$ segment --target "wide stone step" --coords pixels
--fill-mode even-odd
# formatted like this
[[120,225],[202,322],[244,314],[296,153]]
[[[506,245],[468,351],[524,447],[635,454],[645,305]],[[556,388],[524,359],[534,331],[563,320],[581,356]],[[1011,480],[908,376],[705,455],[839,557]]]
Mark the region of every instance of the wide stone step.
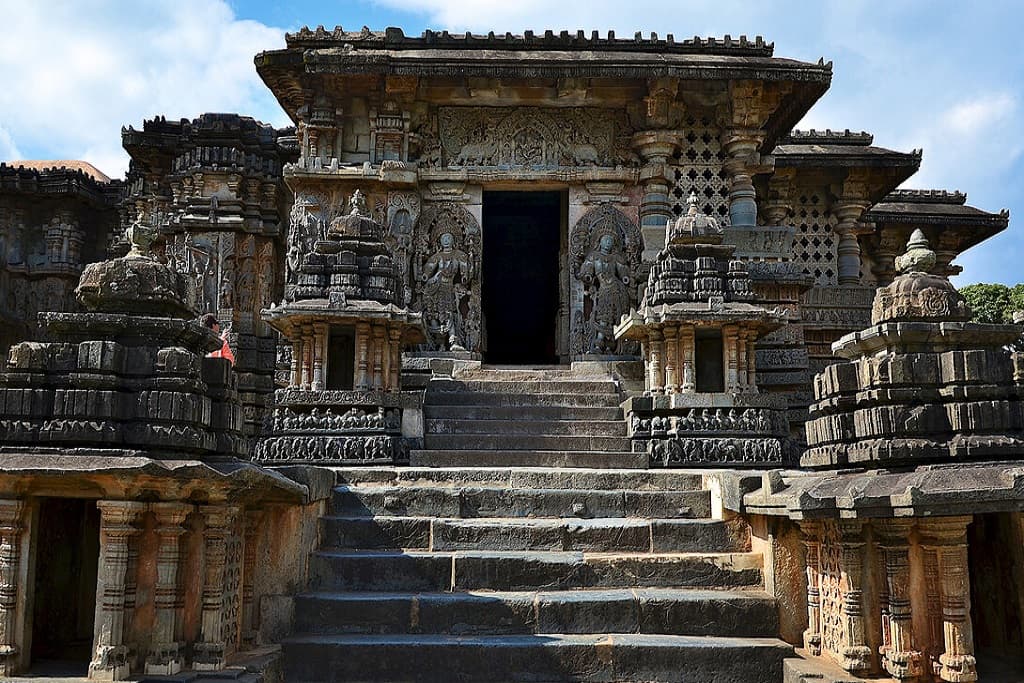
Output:
[[441,487],[429,485],[410,484],[398,486],[336,486],[333,498],[333,513],[340,516],[377,515],[457,517],[461,518],[494,517],[581,517],[705,518],[710,516],[710,493],[705,490],[589,490],[510,488],[502,486]]
[[620,396],[617,384],[611,379],[596,380],[574,379],[531,380],[499,379],[435,379],[431,380],[427,390],[431,392],[473,392],[535,394],[584,393]]
[[609,683],[777,683],[781,678],[782,659],[793,654],[791,647],[776,639],[731,638],[634,634],[591,635],[555,634],[547,635],[493,636],[398,635],[307,635],[287,639],[283,645],[285,680],[306,682],[379,681],[427,682],[546,683],[577,681]]
[[528,435],[518,434],[428,434],[424,437],[426,449],[449,450],[521,450],[612,451],[623,452],[630,450],[630,440],[624,436],[602,436],[539,434]]
[[482,635],[608,633],[635,633],[753,637],[773,637],[777,632],[778,617],[774,600],[764,592],[753,590],[714,591],[694,589],[610,589],[548,592],[370,593],[316,593],[297,596],[295,606],[295,628],[297,633],[316,634],[383,634],[416,633],[463,635]]
[[600,421],[623,420],[621,408],[612,406],[608,407],[578,406],[509,406],[437,405],[425,404],[424,409],[425,419],[508,420],[526,421],[531,420],[550,420],[587,422]]
[[592,490],[696,490],[702,488],[702,475],[698,472],[672,469],[662,470],[559,468],[468,468],[356,467],[349,466],[333,468],[339,484],[360,484],[364,483],[385,484],[414,483],[456,487],[466,485],[494,484],[509,488],[522,488]]
[[616,407],[622,401],[618,394],[604,393],[579,393],[565,392],[541,394],[531,394],[506,392],[462,391],[433,391],[428,387],[424,399],[425,405],[472,406],[535,407],[548,406],[571,407]]
[[459,551],[455,552],[389,551],[317,551],[311,558],[311,588],[318,591],[415,591],[490,590],[503,591],[651,587],[682,588],[723,588],[761,586],[762,556],[756,553],[619,553]]
[[335,549],[502,550],[551,550],[611,552],[616,551],[661,552],[726,552],[747,550],[745,534],[718,520],[600,518],[596,519],[521,519],[497,518],[465,519],[433,519],[425,517],[379,517],[325,517],[321,519],[321,547]]
[[649,458],[647,452],[635,452],[540,450],[448,450],[410,450],[410,466],[415,467],[556,467],[563,468],[567,467],[627,469],[647,469]]
[[625,420],[607,420],[599,421],[575,420],[492,419],[433,419],[427,418],[424,429],[428,435],[437,434],[457,434],[461,435],[476,434],[499,435],[562,435],[620,437],[627,437],[627,426]]

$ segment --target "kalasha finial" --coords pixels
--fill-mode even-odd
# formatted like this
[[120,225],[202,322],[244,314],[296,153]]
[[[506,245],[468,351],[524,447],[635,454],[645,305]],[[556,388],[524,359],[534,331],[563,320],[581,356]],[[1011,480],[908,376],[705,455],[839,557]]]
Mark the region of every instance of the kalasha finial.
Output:
[[157,236],[157,231],[152,227],[143,223],[141,214],[125,231],[125,235],[131,247],[128,256],[140,258],[154,258],[151,247]]
[[698,204],[699,200],[695,192],[691,191],[689,195],[687,200],[688,208],[688,214],[692,216],[697,214],[699,210]]
[[936,259],[936,254],[930,247],[928,239],[920,229],[915,229],[911,236],[905,253],[895,259],[895,268],[900,274],[919,273],[929,273],[935,265]]

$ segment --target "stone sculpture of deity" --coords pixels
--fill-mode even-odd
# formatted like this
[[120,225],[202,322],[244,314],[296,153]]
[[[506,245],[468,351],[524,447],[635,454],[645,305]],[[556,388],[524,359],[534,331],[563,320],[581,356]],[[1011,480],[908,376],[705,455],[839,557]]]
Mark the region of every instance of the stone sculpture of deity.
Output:
[[583,262],[578,277],[583,282],[586,294],[591,303],[589,320],[592,326],[589,353],[614,353],[617,345],[614,335],[614,328],[624,314],[628,313],[630,305],[631,270],[625,257],[617,247],[614,235],[604,234],[600,239],[597,247],[591,250]]
[[424,320],[430,339],[442,349],[454,351],[465,351],[466,342],[463,321],[463,302],[468,297],[473,275],[471,261],[466,252],[456,248],[454,235],[450,232],[444,232],[439,237],[437,250],[425,263],[423,269],[423,310]]

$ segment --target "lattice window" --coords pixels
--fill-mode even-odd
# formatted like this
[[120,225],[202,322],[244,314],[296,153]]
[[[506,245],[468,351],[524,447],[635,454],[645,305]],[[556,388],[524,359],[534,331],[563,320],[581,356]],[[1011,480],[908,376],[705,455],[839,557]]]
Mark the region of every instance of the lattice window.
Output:
[[837,528],[834,523],[826,522],[824,526],[819,561],[820,624],[822,650],[837,656],[843,646],[843,628],[842,613],[843,607],[841,553]]
[[805,273],[813,277],[817,285],[837,285],[838,268],[837,263],[837,238],[835,232],[836,218],[818,194],[806,194],[801,196],[793,211],[793,221],[797,227],[797,232],[794,242],[794,261],[803,267]]
[[673,212],[676,216],[684,214],[688,208],[687,199],[692,191],[699,199],[701,209],[705,214],[716,217],[723,224],[728,224],[728,207],[729,184],[723,165],[726,155],[721,146],[720,132],[709,118],[688,116],[685,123],[685,144],[673,155],[672,164],[674,183],[669,193]]

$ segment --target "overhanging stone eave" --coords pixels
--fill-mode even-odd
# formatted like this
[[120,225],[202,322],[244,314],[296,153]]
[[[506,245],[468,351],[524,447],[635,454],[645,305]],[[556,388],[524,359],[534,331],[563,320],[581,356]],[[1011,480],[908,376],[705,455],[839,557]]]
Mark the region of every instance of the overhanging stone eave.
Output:
[[6,447],[0,448],[0,490],[6,494],[31,495],[56,494],[62,496],[132,498],[151,490],[163,500],[198,498],[218,498],[257,503],[280,503],[293,504],[306,502],[308,491],[306,487],[279,474],[249,462],[230,457],[200,460],[183,458],[178,453],[164,454],[146,451],[87,448]]
[[997,325],[967,322],[892,321],[876,324],[866,329],[845,335],[831,345],[833,353],[847,360],[871,354],[881,349],[915,345],[946,346],[969,345],[981,348],[997,348],[1009,345],[1021,337],[1018,325]]

